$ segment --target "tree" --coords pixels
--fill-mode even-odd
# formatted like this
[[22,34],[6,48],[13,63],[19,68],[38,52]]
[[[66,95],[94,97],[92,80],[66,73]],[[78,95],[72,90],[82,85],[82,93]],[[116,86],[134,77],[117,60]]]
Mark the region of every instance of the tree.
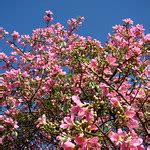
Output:
[[49,25],[53,19],[53,15],[51,11],[47,11],[44,17],[47,27],[33,30],[32,35],[20,35],[15,31],[9,36],[7,31],[0,27],[0,39],[5,40],[12,50],[9,56],[2,52],[0,54],[0,60],[2,64],[3,73],[1,74],[0,85],[0,96],[2,107],[0,118],[0,130],[2,131],[1,148],[6,149],[59,149],[72,150],[77,149],[86,150],[91,149],[95,150],[118,149],[126,150],[131,149],[135,149],[140,150],[148,147],[148,98],[148,52],[150,48],[150,34],[145,35],[143,26],[138,24],[134,26],[132,19],[123,19],[123,25],[117,25],[113,27],[113,33],[109,35],[107,43],[103,45],[97,40],[90,37],[84,37],[75,33],[79,25],[81,25],[84,19],[83,17],[69,20],[67,29],[59,23],[55,24]]

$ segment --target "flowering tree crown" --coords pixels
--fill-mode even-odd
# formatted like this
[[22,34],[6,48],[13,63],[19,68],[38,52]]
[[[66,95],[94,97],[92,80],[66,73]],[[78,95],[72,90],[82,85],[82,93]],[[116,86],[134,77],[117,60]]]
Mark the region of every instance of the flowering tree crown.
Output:
[[101,45],[101,42],[91,37],[84,37],[75,33],[77,29],[82,23],[84,19],[83,17],[73,18],[68,21],[68,29],[59,23],[49,25],[53,18],[53,13],[47,10],[44,18],[47,28],[39,28],[33,31],[31,36],[27,35],[21,35],[15,31],[9,36],[7,31],[0,27],[0,39],[5,40],[12,50],[9,56],[2,52],[0,53],[1,69],[4,73],[1,74],[0,81],[0,100],[2,107],[0,118],[0,129],[2,133],[0,140],[1,147],[8,149],[42,149],[51,149],[62,148],[65,150],[86,150],[90,149],[97,150],[114,149],[131,150],[143,150],[148,147],[148,138],[149,134],[148,129],[148,76],[149,72],[148,67],[148,52],[150,48],[150,34],[145,35],[143,26],[138,24],[134,26],[132,19],[123,19],[123,25],[117,25],[113,27],[114,33],[109,35],[107,44]]

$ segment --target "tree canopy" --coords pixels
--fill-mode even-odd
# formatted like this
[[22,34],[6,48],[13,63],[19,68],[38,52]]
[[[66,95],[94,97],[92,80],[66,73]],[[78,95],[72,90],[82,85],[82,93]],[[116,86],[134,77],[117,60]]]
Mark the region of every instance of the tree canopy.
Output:
[[51,24],[54,14],[50,11],[46,11],[44,18],[46,24],[46,28],[39,28],[32,31],[32,35],[21,35],[16,31],[10,34],[4,29],[0,27],[0,39],[6,41],[6,44],[10,46],[11,54],[8,55],[3,52],[0,53],[1,70],[3,70],[0,79],[0,99],[1,105],[0,124],[1,136],[0,141],[1,149],[52,149],[77,150],[104,150],[109,149],[115,150],[119,149],[124,150],[143,150],[148,147],[148,138],[149,134],[148,127],[148,86],[148,76],[149,72],[148,67],[148,61],[150,46],[150,34],[145,34],[143,25],[134,25],[132,20],[128,18],[123,20],[123,24],[113,26],[113,33],[108,35],[108,41],[104,44],[90,36],[86,37],[79,35],[75,32],[84,20],[84,17],[79,17],[68,20],[68,27],[64,27],[61,23]]

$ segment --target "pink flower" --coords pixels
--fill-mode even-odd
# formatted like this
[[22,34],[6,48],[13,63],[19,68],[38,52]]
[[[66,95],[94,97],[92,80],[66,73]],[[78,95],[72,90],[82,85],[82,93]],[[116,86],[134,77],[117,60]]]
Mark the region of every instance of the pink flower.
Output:
[[119,31],[119,32],[123,31],[124,27],[121,25],[116,25],[112,27],[114,29]]
[[146,95],[144,89],[140,89],[137,95],[136,94],[136,98],[144,98]]
[[94,112],[87,107],[83,107],[85,108],[81,108],[78,113],[78,116],[81,120],[81,118],[86,117],[84,118],[88,121],[86,122],[92,122],[94,119]]
[[90,124],[88,128],[92,131],[94,131],[98,130],[97,126],[94,124],[91,125]]
[[80,146],[82,150],[86,150],[91,148],[96,150],[100,150],[101,145],[99,143],[99,138],[98,137],[88,138],[88,139],[83,137],[83,134],[81,134],[75,138],[75,143]]
[[134,130],[132,134],[132,130],[131,132],[128,136],[128,139],[127,137],[121,145],[120,143],[120,150],[144,150],[143,142],[142,138],[138,137],[136,134],[135,132],[134,134]]
[[112,75],[113,74],[110,67],[106,68],[105,67],[104,72],[105,74]]
[[0,125],[0,131],[3,131],[5,128],[3,125]]
[[141,54],[141,49],[139,47],[135,47],[131,50],[134,50],[132,51],[138,54]]
[[135,116],[136,112],[132,110],[127,110],[125,113],[125,115],[126,117],[131,119]]
[[2,52],[0,52],[0,59],[3,59],[4,60],[8,58],[6,54]]
[[76,18],[73,18],[67,21],[69,22],[67,22],[68,24],[71,28],[71,29],[75,28],[79,25],[81,25],[84,20],[84,17],[80,17]]
[[61,69],[59,65],[54,65],[53,68],[54,73],[58,73],[61,72]]
[[91,66],[93,67],[97,67],[98,63],[97,59],[92,59],[91,62]]
[[37,128],[41,126],[42,125],[46,124],[46,115],[44,114],[43,113],[42,117],[38,118],[38,121],[37,119],[38,124],[36,126]]
[[45,11],[46,15],[47,14],[53,15],[53,12],[49,10]]
[[53,19],[51,18],[46,15],[43,17],[44,20],[49,22],[50,21]]
[[36,57],[34,55],[29,52],[25,52],[27,53],[24,53],[24,55],[28,60],[32,60]]
[[4,121],[7,123],[12,125],[14,129],[18,128],[20,126],[18,126],[16,121],[15,121],[11,118],[6,118]]
[[15,38],[15,40],[18,39],[19,35],[19,33],[15,31],[14,30],[12,34],[11,34],[14,40]]
[[83,145],[85,141],[84,134],[79,134],[79,135],[75,137],[75,143],[78,145]]
[[123,23],[124,22],[131,25],[133,24],[133,21],[129,18],[125,18],[127,19],[123,19]]
[[73,106],[71,109],[71,114],[75,115],[79,112],[81,108],[78,106]]
[[0,28],[0,39],[1,39],[7,34],[9,33],[7,32],[1,27]]
[[3,145],[3,141],[5,137],[6,136],[1,136],[0,139],[0,145]]
[[146,34],[144,37],[144,41],[148,43],[150,43],[150,34]]
[[5,116],[4,115],[0,115],[0,121],[5,119]]
[[74,144],[68,140],[69,141],[67,141],[61,146],[65,149],[63,150],[74,150],[75,146],[75,144]]
[[73,97],[72,95],[72,101],[73,99],[74,103],[76,103],[77,106],[82,107],[83,105],[83,103],[81,102],[79,97],[74,95]]
[[114,104],[114,107],[121,107],[120,103],[118,99],[114,97],[115,98],[111,98],[110,101],[113,106]]
[[131,32],[135,35],[133,36],[138,36],[136,37],[141,36],[143,37],[144,35],[144,29],[143,25],[141,25],[137,24],[137,25],[132,27],[131,30]]
[[134,146],[132,147],[137,147],[141,145],[143,142],[144,141],[140,138],[137,139],[136,137],[135,139],[133,138],[130,143],[130,145]]
[[118,132],[116,133],[112,131],[110,132],[109,136],[113,143],[114,142],[115,142],[117,146],[118,145],[121,144],[125,141],[126,135],[127,134],[123,132],[122,129],[118,129]]
[[59,126],[64,129],[71,128],[74,124],[74,117],[72,116],[70,117],[65,117],[61,125]]
[[48,22],[53,20],[53,16],[52,18],[53,13],[49,10],[44,12],[47,14],[42,18],[46,21],[48,21]]
[[100,83],[99,87],[101,88],[103,95],[107,95],[109,92],[109,86],[103,83]]
[[[128,122],[127,123],[129,128],[134,129],[132,128],[137,128],[139,126],[138,122],[135,118],[136,112],[133,110],[127,110],[125,113],[125,115],[128,120]],[[129,108],[128,107],[128,109],[129,109]]]
[[109,65],[113,66],[117,66],[116,62],[116,58],[113,56],[112,55],[108,55],[106,59],[109,64]]
[[129,119],[128,123],[128,127],[132,129],[138,128],[139,126],[138,121],[137,120],[132,118],[133,119]]
[[101,145],[99,143],[99,138],[98,137],[94,137],[89,139],[88,139],[84,145],[84,146],[85,149],[90,148],[95,148],[96,150],[100,150]]
[[135,146],[129,143],[124,143],[120,145],[120,150],[144,150],[144,146],[143,145]]
[[76,103],[77,106],[73,106],[71,109],[71,113],[74,117],[76,114],[78,118],[81,119],[84,117],[85,117],[85,119],[89,122],[93,121],[94,117],[94,113],[92,109],[91,111],[88,107],[83,107],[84,105],[80,100],[80,98],[79,97],[74,95],[73,97],[72,95],[72,101],[73,99],[74,103]]

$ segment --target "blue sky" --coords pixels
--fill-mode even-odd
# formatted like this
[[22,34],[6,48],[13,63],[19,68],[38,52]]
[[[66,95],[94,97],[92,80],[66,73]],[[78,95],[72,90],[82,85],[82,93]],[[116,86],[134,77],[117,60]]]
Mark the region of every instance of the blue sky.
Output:
[[[10,34],[14,30],[18,31],[21,34],[30,34],[33,29],[40,27],[45,27],[43,19],[44,12],[49,9],[53,11],[54,15],[54,19],[53,23],[59,22],[65,25],[67,20],[73,17],[82,16],[86,17],[83,26],[79,29],[78,33],[85,36],[89,35],[103,42],[105,42],[107,38],[107,34],[112,31],[112,26],[116,24],[120,24],[123,19],[129,17],[133,19],[135,23],[143,24],[148,34],[150,31],[150,0],[0,0],[0,26],[4,27]],[[0,43],[0,51],[2,51],[2,43]]]

